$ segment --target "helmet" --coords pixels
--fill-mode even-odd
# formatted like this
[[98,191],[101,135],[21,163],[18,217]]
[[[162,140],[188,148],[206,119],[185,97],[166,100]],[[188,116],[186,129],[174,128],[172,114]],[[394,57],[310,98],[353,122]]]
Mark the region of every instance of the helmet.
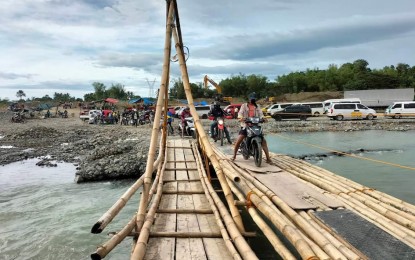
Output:
[[183,109],[187,111],[191,109],[187,106]]
[[214,102],[214,106],[216,107],[220,107],[220,106],[219,102],[215,101],[217,102]]
[[256,96],[257,96],[255,92],[253,92],[248,95],[248,100],[252,100],[252,99],[256,100]]

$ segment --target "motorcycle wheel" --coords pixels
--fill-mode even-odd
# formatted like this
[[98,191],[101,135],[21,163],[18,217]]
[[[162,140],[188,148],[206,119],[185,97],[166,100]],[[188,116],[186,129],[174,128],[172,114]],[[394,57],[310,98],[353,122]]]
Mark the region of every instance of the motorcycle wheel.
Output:
[[222,129],[220,129],[219,132],[220,145],[223,146],[224,136],[224,130]]
[[248,148],[246,144],[245,139],[241,144],[240,149],[241,147],[241,152],[244,159],[247,160],[249,159],[249,155]]
[[262,162],[262,152],[261,148],[258,143],[254,141],[252,144],[253,153],[255,164],[258,167],[260,167]]

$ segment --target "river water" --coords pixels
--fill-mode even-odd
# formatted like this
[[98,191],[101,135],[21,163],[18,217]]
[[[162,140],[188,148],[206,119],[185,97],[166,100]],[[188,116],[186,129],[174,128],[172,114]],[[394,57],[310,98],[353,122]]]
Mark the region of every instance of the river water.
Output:
[[[38,160],[28,160],[0,167],[0,259],[89,259],[89,255],[95,251],[96,246],[107,240],[106,232],[117,231],[125,225],[137,208],[139,200],[138,195],[133,197],[126,207],[114,221],[114,224],[110,224],[102,234],[95,235],[90,233],[91,228],[102,214],[129,188],[133,181],[120,181],[77,184],[73,183],[75,168],[72,164],[59,163],[57,168],[42,168],[35,165]],[[323,148],[342,151],[354,151],[362,148],[371,151],[358,153],[359,157],[370,158],[395,164],[394,166],[355,158],[334,156],[320,157],[310,162],[360,183],[387,193],[411,203],[415,205],[415,160],[415,132],[362,131],[358,132],[286,133],[279,135],[267,135],[270,151],[298,156],[306,154],[327,153]],[[106,259],[128,259],[131,247],[131,240],[127,239],[112,252]],[[406,169],[401,166],[412,167],[412,169]]]

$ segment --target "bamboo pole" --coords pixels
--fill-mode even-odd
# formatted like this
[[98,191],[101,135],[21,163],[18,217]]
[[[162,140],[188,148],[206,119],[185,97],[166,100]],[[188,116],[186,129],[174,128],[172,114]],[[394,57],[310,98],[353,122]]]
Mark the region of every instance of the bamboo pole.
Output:
[[104,258],[109,253],[121,242],[131,233],[135,226],[136,217],[136,213],[134,215],[130,221],[123,228],[123,229],[109,239],[108,241],[101,245],[97,247],[97,250],[92,254],[91,255],[91,259],[94,260],[100,260]]
[[166,27],[165,44],[164,55],[163,68],[160,88],[157,103],[155,115],[150,142],[149,152],[147,160],[147,165],[144,178],[144,184],[143,191],[138,210],[136,224],[136,229],[138,232],[143,224],[147,209],[148,203],[148,196],[150,188],[151,180],[151,175],[153,171],[153,163],[155,152],[155,145],[157,140],[159,129],[159,125],[161,114],[163,104],[164,94],[166,90],[166,86],[168,79],[168,75],[170,63],[171,41],[171,37],[173,22],[173,5],[172,0],[168,9],[168,17],[166,21]]
[[[215,218],[218,225],[221,231],[223,238],[228,249],[234,258],[242,256],[245,259],[257,259],[255,254],[242,236],[238,228],[221,200],[212,187],[210,181],[202,164],[202,159],[198,151],[194,148],[193,150],[195,155],[197,164],[200,169],[199,174],[203,188],[204,188],[206,196],[210,204],[212,209],[215,213]],[[237,252],[232,241],[234,241],[235,245],[239,252]]]
[[[160,175],[157,187],[157,190],[155,198],[152,204],[141,229],[134,249],[130,259],[133,260],[140,260],[144,258],[147,247],[147,242],[150,234],[150,230],[155,218],[155,215],[160,202],[162,196],[163,184],[163,176],[166,165],[166,160],[165,160],[159,174]],[[167,148],[165,151],[165,159],[167,156]]]
[[[346,259],[346,257],[333,245],[311,225],[301,217],[284,202],[276,196],[276,194],[269,190],[266,186],[262,184],[252,176],[238,167],[234,167],[237,173],[242,174],[242,178],[246,176],[248,178],[247,182],[242,184],[247,186],[244,191],[247,192],[252,192],[262,200],[269,207],[281,216],[283,215],[279,211],[275,206],[274,203],[287,215],[300,227],[310,236],[314,239],[318,245],[324,249],[333,259]],[[230,164],[228,160],[223,160],[222,163],[225,164]],[[258,189],[256,185],[257,185],[263,190]],[[266,192],[267,196],[264,194]],[[271,197],[272,201],[269,199]],[[249,196],[252,197],[253,195]]]
[[[261,230],[264,234],[275,250],[283,259],[288,260],[292,260],[296,259],[294,255],[287,249],[283,243],[266,223],[258,213],[253,207],[245,207],[248,212],[251,216],[253,220]],[[245,201],[245,197],[239,190],[230,178],[229,181],[229,185],[233,193],[238,197],[239,201]]]
[[222,169],[216,156],[213,151],[206,134],[200,121],[199,117],[195,108],[191,91],[189,79],[187,69],[182,50],[182,44],[178,38],[177,31],[173,29],[173,37],[176,45],[175,45],[179,60],[184,88],[187,99],[197,132],[199,137],[202,142],[205,151],[207,156],[215,169],[217,175],[221,186],[224,192],[224,195],[233,218],[241,233],[245,231],[243,224],[242,219],[238,210],[234,204],[234,199],[227,182]]
[[[144,180],[144,175],[142,175],[114,204],[106,213],[104,213],[94,225],[91,230],[91,233],[101,233],[105,228],[114,218],[122,209],[126,204],[128,201],[142,185]],[[161,159],[160,155],[159,158],[154,162],[153,167],[156,168],[159,164]]]
[[[401,225],[412,230],[413,231],[415,228],[411,215],[396,208],[392,208],[392,207],[380,201],[375,200],[372,196],[365,195],[365,190],[369,190],[369,188],[359,185],[353,185],[357,188],[359,188],[359,190],[348,191],[347,194],[361,202],[373,210]],[[310,174],[307,176],[311,176],[310,173],[317,173],[312,169],[308,169],[305,167],[304,169]],[[334,191],[338,194],[343,191]],[[406,231],[408,234],[413,232]],[[321,180],[319,176],[316,178]]]

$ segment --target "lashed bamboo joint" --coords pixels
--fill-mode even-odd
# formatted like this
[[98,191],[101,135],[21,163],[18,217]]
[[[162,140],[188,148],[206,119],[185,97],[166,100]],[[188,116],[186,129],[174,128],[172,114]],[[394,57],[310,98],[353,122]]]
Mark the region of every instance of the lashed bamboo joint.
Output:
[[[256,239],[255,232],[260,229],[275,252],[284,259],[371,259],[370,249],[358,245],[324,221],[319,213],[328,214],[346,210],[362,220],[368,221],[374,227],[400,242],[399,248],[405,248],[406,255],[399,259],[406,259],[415,254],[415,206],[391,196],[356,183],[313,165],[287,156],[272,154],[272,166],[278,166],[279,171],[259,175],[234,163],[219,149],[211,144],[195,109],[184,55],[178,8],[175,0],[166,0],[166,31],[162,77],[151,136],[146,171],[97,222],[92,228],[91,233],[100,233],[125,206],[138,189],[142,187],[138,210],[120,231],[111,233],[111,238],[90,255],[92,259],[102,259],[118,244],[127,237],[134,237],[131,259],[186,259],[190,257],[201,259],[257,259],[256,248],[252,248],[244,237]],[[167,137],[167,116],[168,94],[172,37],[181,71],[184,89],[197,131],[197,140]],[[245,209],[256,225],[256,230],[246,231],[239,211]],[[164,116],[162,132],[158,131],[162,112]],[[219,182],[220,189],[214,189],[211,182]],[[223,193],[223,201],[217,193]]]

